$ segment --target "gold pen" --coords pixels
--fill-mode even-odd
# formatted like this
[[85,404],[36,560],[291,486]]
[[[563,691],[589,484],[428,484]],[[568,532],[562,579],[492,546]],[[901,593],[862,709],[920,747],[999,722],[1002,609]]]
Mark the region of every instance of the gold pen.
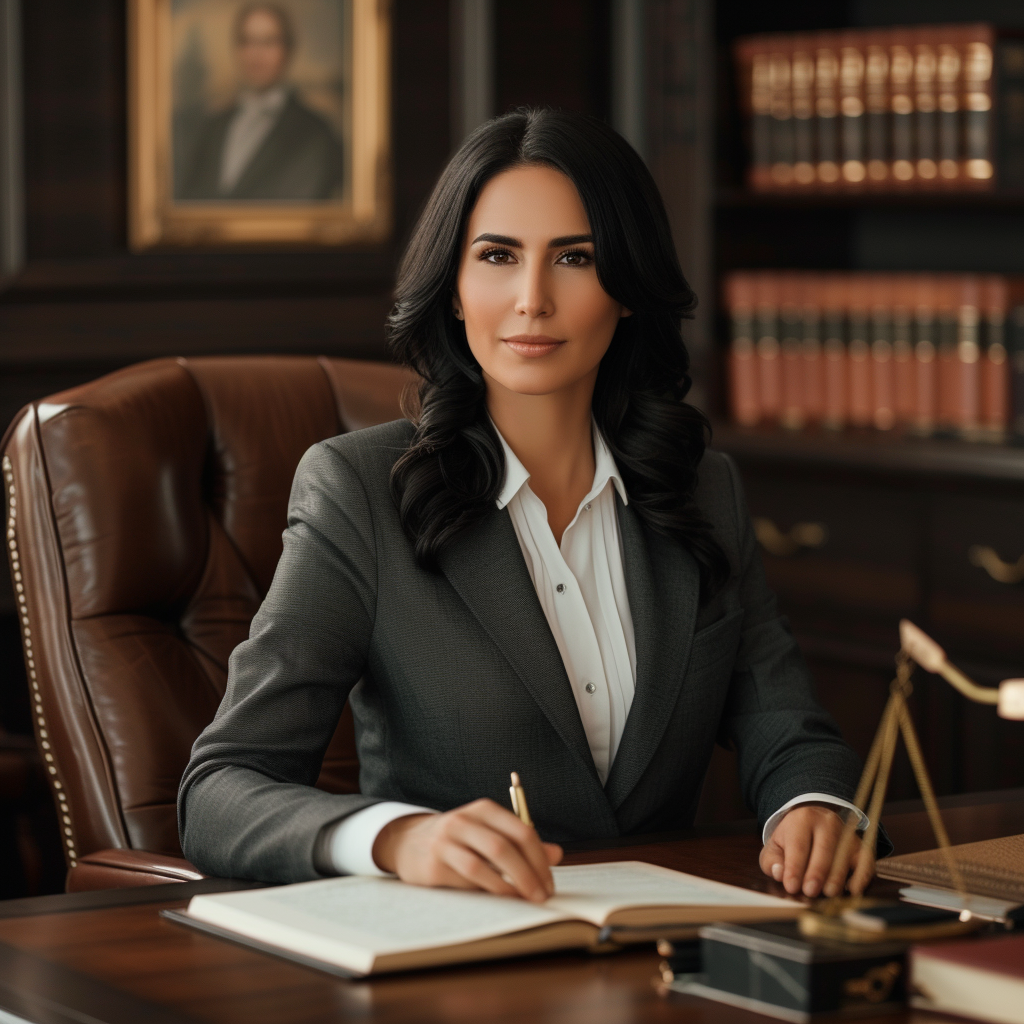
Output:
[[512,807],[514,812],[524,824],[533,827],[533,824],[529,814],[525,793],[522,787],[520,778],[518,773],[514,771],[511,774],[511,781],[510,792]]

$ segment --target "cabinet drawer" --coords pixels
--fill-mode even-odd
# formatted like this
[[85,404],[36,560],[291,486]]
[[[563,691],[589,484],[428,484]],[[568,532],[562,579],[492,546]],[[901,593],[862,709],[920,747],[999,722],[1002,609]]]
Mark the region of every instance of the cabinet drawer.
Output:
[[768,580],[785,610],[800,626],[835,634],[853,632],[865,639],[864,624],[875,621],[878,642],[898,645],[894,622],[901,616],[914,616],[922,601],[916,554],[920,549],[919,503],[910,495],[877,488],[797,481],[751,474],[745,479],[750,509],[759,536]]
[[1024,672],[1024,499],[952,495],[935,497],[929,541],[929,566],[932,583],[928,616],[936,638],[951,649],[987,661],[1004,661]]

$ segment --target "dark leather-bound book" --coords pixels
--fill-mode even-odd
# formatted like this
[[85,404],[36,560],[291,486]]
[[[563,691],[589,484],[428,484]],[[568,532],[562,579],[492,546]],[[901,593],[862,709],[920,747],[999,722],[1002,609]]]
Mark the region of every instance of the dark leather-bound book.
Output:
[[991,25],[980,24],[963,27],[960,34],[963,90],[962,103],[964,123],[964,148],[961,175],[965,182],[975,187],[989,187],[994,183],[993,85],[995,33]]
[[781,362],[779,338],[779,300],[776,274],[762,272],[755,278],[755,313],[757,372],[759,392],[760,419],[776,421],[780,418],[783,404]]
[[937,283],[933,275],[921,274],[914,280],[914,366],[915,390],[913,423],[916,431],[926,435],[934,430],[938,415],[937,312]]
[[790,58],[792,127],[793,135],[793,159],[792,178],[794,186],[806,189],[814,186],[816,179],[815,131],[814,126],[815,100],[814,88],[815,70],[815,57],[812,44],[814,38],[805,34],[793,37]]
[[959,379],[957,357],[958,326],[957,319],[958,289],[957,278],[953,275],[935,275],[936,292],[937,403],[937,424],[947,430],[955,430],[957,415],[957,397],[959,390]]
[[816,179],[819,187],[827,189],[836,186],[840,180],[839,99],[839,42],[836,34],[822,33],[814,37],[815,67],[815,122],[817,149]]
[[898,30],[890,34],[889,55],[889,81],[891,120],[891,173],[894,184],[906,186],[915,180],[914,113],[913,84],[914,60],[910,32]]
[[980,281],[975,275],[962,275],[959,280],[959,295],[957,313],[957,334],[955,380],[952,409],[954,426],[963,435],[971,437],[977,434],[980,423],[981,379],[981,347],[980,343],[981,309]]
[[1024,441],[1024,305],[1016,305],[1009,319],[1008,350],[1010,374],[1010,425],[1012,437],[1019,442]]
[[867,181],[873,187],[886,188],[890,177],[890,140],[889,121],[890,117],[888,32],[874,32],[867,36],[865,46],[866,157]]
[[735,55],[739,76],[739,95],[741,107],[750,127],[750,164],[748,172],[748,183],[751,189],[760,191],[771,187],[771,109],[769,83],[769,45],[766,37],[754,37],[739,40],[735,46]]
[[839,83],[841,126],[842,180],[845,186],[861,187],[866,179],[865,102],[864,87],[865,73],[864,34],[857,32],[842,33],[840,40],[839,67]]
[[912,948],[910,958],[911,983],[914,993],[910,1001],[914,1007],[984,1021],[1024,1024],[1024,935],[1017,934],[984,940],[934,944]]
[[822,330],[823,278],[816,274],[805,274],[802,278],[802,309],[803,331],[802,353],[803,359],[803,406],[806,419],[812,423],[821,423],[825,417],[825,365],[823,357]]
[[770,144],[771,152],[771,186],[775,188],[787,188],[794,184],[795,144],[795,130],[793,112],[792,77],[791,57],[793,44],[788,36],[771,37],[769,57]]
[[943,185],[955,188],[959,183],[961,168],[961,118],[962,72],[963,64],[959,44],[958,34],[955,28],[945,27],[936,30],[937,71],[936,78],[938,137],[938,162],[939,180]]
[[754,332],[754,283],[749,273],[732,273],[726,281],[726,307],[730,321],[731,337],[729,356],[729,394],[732,419],[739,425],[754,426],[760,419],[760,410]]
[[981,385],[981,423],[983,428],[992,439],[1000,439],[1005,435],[1009,424],[1009,403],[1010,395],[1009,366],[1006,342],[1006,320],[1008,301],[1008,286],[1005,278],[997,275],[988,275],[983,282]]
[[1000,40],[997,48],[998,70],[998,91],[996,114],[999,123],[998,134],[998,154],[997,167],[1000,186],[1012,189],[1024,189],[1024,39],[1005,38]]
[[847,284],[847,297],[846,312],[848,336],[847,354],[848,404],[848,422],[857,427],[867,427],[873,425],[874,415],[871,350],[869,338],[869,307],[870,303],[869,282],[864,275],[850,275]]
[[794,272],[779,275],[780,345],[782,364],[782,386],[783,398],[781,423],[789,429],[798,429],[805,424],[803,368],[803,321],[801,305],[802,293],[800,276]]
[[915,152],[916,156],[915,171],[920,186],[926,188],[938,184],[938,104],[937,85],[938,61],[936,32],[929,27],[922,26],[915,29],[914,61]]
[[907,274],[893,276],[892,285],[892,323],[895,419],[900,424],[911,425],[915,422],[916,402],[916,371],[914,355],[913,326],[913,316],[915,280]]
[[830,429],[841,429],[848,422],[848,365],[846,341],[846,283],[843,275],[831,274],[824,278],[822,292],[822,352],[824,367],[823,425]]
[[887,430],[895,425],[895,385],[892,336],[892,281],[890,275],[877,274],[871,276],[867,283],[870,305],[871,371],[872,421],[876,429]]

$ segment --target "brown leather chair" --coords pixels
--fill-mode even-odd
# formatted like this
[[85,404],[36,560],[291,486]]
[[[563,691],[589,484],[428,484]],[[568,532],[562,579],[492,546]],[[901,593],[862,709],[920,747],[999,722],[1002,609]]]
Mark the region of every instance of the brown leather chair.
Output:
[[[400,397],[412,378],[407,371],[383,364],[308,357],[227,357],[151,360],[30,405],[15,418],[2,444],[8,507],[8,552],[19,610],[37,739],[61,821],[70,891],[201,878],[181,856],[176,825],[176,792],[194,740],[214,714],[225,688],[229,652],[243,639],[277,567],[292,476],[304,450],[323,438],[400,417]],[[358,770],[350,716],[345,716],[327,754],[318,785],[332,792],[358,791]]]

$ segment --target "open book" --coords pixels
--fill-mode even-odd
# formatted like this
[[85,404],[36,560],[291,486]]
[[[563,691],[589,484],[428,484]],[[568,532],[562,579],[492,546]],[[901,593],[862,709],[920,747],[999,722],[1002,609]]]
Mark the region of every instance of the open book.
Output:
[[640,862],[621,862],[553,868],[557,894],[542,905],[478,892],[416,887],[392,879],[351,876],[263,889],[192,897],[186,913],[167,911],[164,916],[337,974],[363,975],[574,948],[595,947],[606,941],[649,941],[658,935],[719,921],[753,921],[794,917],[804,909],[801,904]]

